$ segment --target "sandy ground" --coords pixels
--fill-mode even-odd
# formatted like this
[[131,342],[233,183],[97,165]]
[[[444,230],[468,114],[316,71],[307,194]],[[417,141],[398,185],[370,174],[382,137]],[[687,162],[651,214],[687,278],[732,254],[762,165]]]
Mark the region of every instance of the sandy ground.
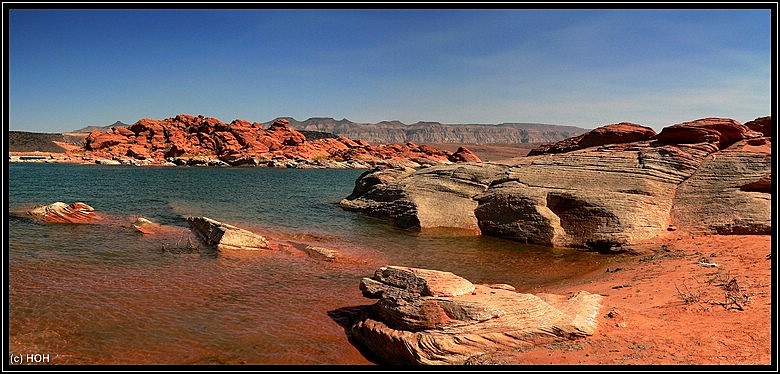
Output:
[[622,259],[575,282],[542,290],[530,290],[531,293],[545,292],[571,294],[583,290],[604,295],[596,332],[590,337],[570,342],[549,344],[516,351],[484,355],[475,360],[476,364],[605,365],[770,365],[777,369],[773,356],[772,334],[778,329],[772,313],[773,274],[772,273],[771,236],[695,236],[680,232],[673,232],[666,236],[634,246],[634,253],[621,255]]

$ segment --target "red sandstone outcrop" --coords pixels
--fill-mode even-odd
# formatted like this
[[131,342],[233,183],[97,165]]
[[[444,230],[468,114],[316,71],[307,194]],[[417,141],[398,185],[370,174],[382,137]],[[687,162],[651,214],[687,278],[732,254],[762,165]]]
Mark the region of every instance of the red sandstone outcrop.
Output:
[[360,284],[364,297],[380,299],[353,322],[349,333],[355,341],[369,349],[385,363],[394,364],[463,364],[471,357],[491,352],[510,350],[558,341],[572,340],[592,335],[597,327],[596,317],[600,309],[602,296],[582,291],[570,297],[555,295],[537,295],[518,293],[509,285],[475,285],[463,278],[448,272],[407,267],[387,266],[377,270],[372,278],[363,278]]
[[129,140],[126,136],[121,135],[113,133],[93,132],[86,139],[86,143],[85,147],[89,150],[98,150],[114,146],[121,144],[127,144]]
[[694,121],[682,123],[664,128],[654,139],[663,144],[687,144],[706,143],[714,145],[718,149],[725,149],[739,140],[760,137],[764,134],[752,130],[746,126],[732,119],[722,118],[706,118]]
[[449,156],[448,159],[453,162],[481,162],[481,159],[476,155],[465,147],[460,146],[456,151],[456,152]]
[[764,136],[771,137],[773,136],[773,122],[771,116],[761,117],[751,121],[745,123],[744,125],[751,130],[762,133]]
[[[182,114],[165,120],[143,119],[126,128],[115,128],[112,133],[100,132],[90,133],[86,140],[85,156],[119,161],[124,158],[155,164],[170,162],[180,165],[205,165],[311,167],[366,167],[377,164],[403,164],[414,167],[453,162],[478,162],[478,158],[466,149],[454,154],[425,145],[419,146],[413,143],[381,145],[374,145],[361,140],[354,140],[344,137],[307,140],[305,135],[291,127],[287,119],[279,119],[272,123],[266,131],[260,124],[237,119],[228,124],[213,118]],[[203,157],[218,161],[199,162],[194,159]]]
[[586,247],[596,250],[612,250],[663,234],[671,224],[685,231],[730,234],[771,234],[770,213],[771,200],[767,180],[771,174],[771,139],[732,120],[708,118],[672,126],[652,138],[623,144],[599,146],[522,158],[509,165],[485,163],[436,166],[411,173],[376,169],[361,176],[352,194],[339,203],[343,208],[390,220],[403,227],[422,229],[440,227],[468,229],[479,233],[550,246],[569,246]]
[[27,211],[28,215],[43,222],[58,223],[76,223],[80,224],[87,223],[97,223],[103,220],[103,217],[96,213],[93,207],[81,202],[76,202],[69,204],[61,202],[56,202],[49,205],[40,206]]
[[636,124],[625,122],[620,123],[607,125],[597,128],[579,136],[565,139],[555,143],[544,144],[530,151],[528,156],[556,153],[564,153],[580,149],[611,144],[622,144],[649,140],[657,133],[651,128]]

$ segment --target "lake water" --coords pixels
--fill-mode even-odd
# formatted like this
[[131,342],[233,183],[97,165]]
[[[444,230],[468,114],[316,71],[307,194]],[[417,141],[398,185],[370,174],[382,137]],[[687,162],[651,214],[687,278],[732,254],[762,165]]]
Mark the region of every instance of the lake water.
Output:
[[[349,343],[343,327],[337,321],[341,309],[375,302],[362,297],[358,287],[361,278],[388,264],[450,271],[477,283],[507,283],[527,292],[602,268],[609,259],[603,255],[574,250],[544,248],[491,237],[468,236],[455,232],[417,232],[398,229],[388,223],[340,209],[338,201],[350,194],[360,170],[180,167],[142,167],[24,163],[7,164],[7,212],[23,211],[37,204],[81,201],[116,220],[112,225],[43,224],[8,215],[7,223],[10,354],[15,355],[47,355],[49,364],[248,364],[271,365],[374,364]],[[186,216],[205,216],[263,234],[273,242],[289,244],[284,251],[227,251],[215,257],[165,250],[182,246],[182,237],[141,236],[129,224],[139,216],[186,231]],[[341,256],[334,263],[313,259],[294,247],[308,244],[337,249]]]

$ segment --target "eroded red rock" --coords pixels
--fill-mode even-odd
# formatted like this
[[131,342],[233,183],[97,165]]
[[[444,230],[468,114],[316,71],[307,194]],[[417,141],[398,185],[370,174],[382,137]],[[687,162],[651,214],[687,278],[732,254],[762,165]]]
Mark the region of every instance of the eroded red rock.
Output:
[[710,143],[718,147],[718,149],[724,149],[741,140],[752,138],[762,137],[763,134],[752,130],[746,126],[732,119],[724,118],[706,118],[678,124],[666,127],[653,139],[664,144],[683,144]]
[[528,156],[556,153],[564,153],[580,149],[611,144],[622,144],[648,140],[657,134],[652,128],[632,123],[622,122],[615,124],[611,124],[600,127],[581,135],[565,139],[555,143],[544,144],[530,151]]
[[765,117],[760,117],[753,120],[745,123],[744,125],[750,129],[757,132],[761,132],[765,136],[772,137],[773,131],[773,122],[771,116],[767,116]]
[[[154,163],[162,163],[172,159],[184,159],[200,157],[210,157],[231,165],[277,165],[266,162],[275,159],[291,160],[305,164],[315,162],[351,162],[358,167],[364,163],[391,162],[414,166],[479,160],[476,156],[466,150],[455,156],[450,152],[425,145],[405,144],[373,145],[360,139],[354,140],[345,137],[318,139],[310,141],[300,132],[291,127],[287,119],[281,118],[273,122],[266,131],[261,124],[238,119],[228,123],[224,123],[215,118],[181,114],[171,118],[160,120],[144,118],[127,128],[116,128],[113,133],[93,133],[87,138],[86,155],[106,159],[129,157]],[[181,164],[191,164],[185,161]]]
[[476,155],[465,147],[459,147],[456,152],[449,156],[448,159],[453,162],[481,162],[481,159]]
[[122,135],[114,133],[110,133],[98,132],[97,131],[89,134],[86,139],[86,144],[85,146],[87,150],[98,150],[107,148],[115,145],[124,144],[128,143],[128,138]]

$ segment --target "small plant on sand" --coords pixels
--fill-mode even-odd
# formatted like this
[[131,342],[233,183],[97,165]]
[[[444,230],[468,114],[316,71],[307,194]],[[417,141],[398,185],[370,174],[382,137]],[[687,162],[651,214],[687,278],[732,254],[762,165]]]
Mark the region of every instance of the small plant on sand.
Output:
[[684,290],[680,290],[675,283],[675,287],[678,296],[682,299],[684,303],[688,305],[696,303],[700,300],[701,295],[701,291],[692,292],[683,282]]
[[718,272],[706,283],[712,284],[724,290],[725,294],[725,301],[721,302],[715,301],[710,301],[710,304],[721,305],[726,309],[736,309],[740,311],[744,311],[744,305],[749,303],[750,296],[740,287],[735,276],[733,276],[729,273],[724,274],[719,268]]

